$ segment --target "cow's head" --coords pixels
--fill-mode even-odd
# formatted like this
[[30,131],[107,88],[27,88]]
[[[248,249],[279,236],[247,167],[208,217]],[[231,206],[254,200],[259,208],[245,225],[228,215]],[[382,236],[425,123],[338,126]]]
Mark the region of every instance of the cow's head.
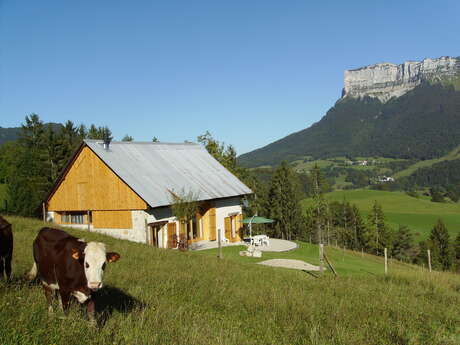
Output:
[[119,253],[112,252],[106,253],[105,243],[97,242],[90,242],[86,244],[83,253],[77,250],[73,250],[72,257],[76,260],[78,260],[83,263],[85,275],[87,279],[87,287],[94,291],[99,289],[103,286],[102,281],[104,271],[107,262],[108,263],[117,261],[120,257]]

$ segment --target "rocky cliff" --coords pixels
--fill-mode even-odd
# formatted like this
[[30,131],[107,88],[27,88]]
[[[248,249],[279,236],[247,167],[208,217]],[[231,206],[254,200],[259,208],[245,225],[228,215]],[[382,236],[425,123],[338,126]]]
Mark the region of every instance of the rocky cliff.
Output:
[[460,58],[444,57],[436,59],[425,59],[421,62],[413,61],[408,61],[402,64],[398,65],[390,63],[381,63],[364,67],[358,69],[345,71],[344,76],[344,82],[343,97],[351,96],[357,98],[365,96],[375,97],[384,102],[393,97],[398,97],[413,89],[424,81],[430,81],[453,77],[460,74]]

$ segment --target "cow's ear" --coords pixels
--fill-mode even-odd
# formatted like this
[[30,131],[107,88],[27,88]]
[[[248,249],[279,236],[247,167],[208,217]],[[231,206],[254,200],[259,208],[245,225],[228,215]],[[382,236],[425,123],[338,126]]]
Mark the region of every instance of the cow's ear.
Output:
[[77,249],[73,248],[71,249],[72,253],[71,255],[73,259],[78,260],[80,259],[80,253]]
[[120,254],[119,254],[115,252],[110,252],[106,254],[107,261],[110,262],[108,263],[114,262],[120,259]]

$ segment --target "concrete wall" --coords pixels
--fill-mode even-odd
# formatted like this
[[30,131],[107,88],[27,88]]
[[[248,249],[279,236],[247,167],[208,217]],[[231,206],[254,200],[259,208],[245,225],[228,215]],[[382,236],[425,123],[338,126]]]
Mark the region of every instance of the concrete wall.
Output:
[[213,203],[216,208],[216,228],[219,232],[220,229],[225,234],[225,227],[224,218],[237,214],[242,214],[241,197],[233,197],[235,198],[219,199],[214,201]]

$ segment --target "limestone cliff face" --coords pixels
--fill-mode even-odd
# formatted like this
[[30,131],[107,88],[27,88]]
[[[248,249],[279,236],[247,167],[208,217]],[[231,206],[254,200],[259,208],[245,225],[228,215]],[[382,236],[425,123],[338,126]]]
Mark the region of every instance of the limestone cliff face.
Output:
[[394,97],[398,97],[411,90],[421,83],[426,80],[433,81],[451,77],[460,74],[460,58],[444,57],[436,59],[425,59],[421,62],[409,61],[399,65],[388,63],[382,63],[364,67],[358,69],[345,71],[344,76],[344,85],[343,96],[360,97],[367,96],[379,98],[383,103]]

